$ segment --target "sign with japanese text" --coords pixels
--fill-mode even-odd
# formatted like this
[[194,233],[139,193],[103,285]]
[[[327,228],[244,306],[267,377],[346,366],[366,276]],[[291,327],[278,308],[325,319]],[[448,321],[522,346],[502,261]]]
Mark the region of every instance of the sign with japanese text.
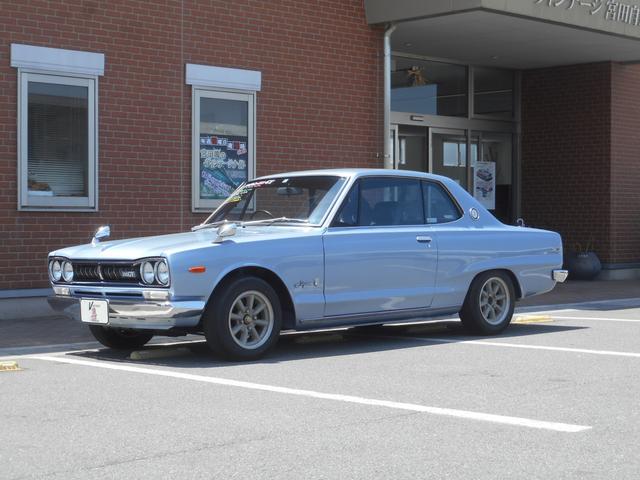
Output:
[[534,4],[543,4],[553,8],[562,8],[569,10],[576,8],[588,9],[590,15],[603,15],[605,20],[637,26],[640,25],[640,6],[638,5],[616,0],[534,0]]
[[205,199],[211,199],[216,200],[225,199],[243,182],[248,180],[248,136],[200,134],[200,198]]

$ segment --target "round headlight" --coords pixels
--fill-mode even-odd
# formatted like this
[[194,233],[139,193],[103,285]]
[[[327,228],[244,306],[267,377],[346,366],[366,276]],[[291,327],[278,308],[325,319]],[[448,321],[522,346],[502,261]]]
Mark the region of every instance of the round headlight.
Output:
[[155,277],[159,284],[167,286],[169,283],[169,272],[167,263],[163,260],[161,260],[156,263],[155,270]]
[[152,262],[146,261],[141,264],[140,269],[141,278],[145,284],[153,284],[155,277],[154,272],[154,268]]
[[74,274],[73,269],[71,262],[67,261],[65,261],[62,266],[62,276],[65,282],[71,282],[73,279]]
[[59,261],[57,260],[53,260],[55,261],[50,262],[49,266],[50,272],[50,276],[53,281],[56,282],[60,281],[60,280],[62,276],[62,267]]

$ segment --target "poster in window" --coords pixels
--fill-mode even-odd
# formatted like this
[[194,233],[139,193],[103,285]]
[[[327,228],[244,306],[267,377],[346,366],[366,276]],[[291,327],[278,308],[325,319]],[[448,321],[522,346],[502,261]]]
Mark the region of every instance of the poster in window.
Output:
[[200,134],[200,198],[214,200],[226,199],[241,183],[248,180],[248,137],[236,135],[222,135]]
[[495,162],[476,162],[474,169],[473,184],[474,196],[483,206],[489,210],[495,210],[495,191],[496,185]]

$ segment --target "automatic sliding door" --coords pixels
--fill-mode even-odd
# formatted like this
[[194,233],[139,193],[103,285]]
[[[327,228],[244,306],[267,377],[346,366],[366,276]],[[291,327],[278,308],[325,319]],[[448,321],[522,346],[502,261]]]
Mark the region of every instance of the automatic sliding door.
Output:
[[472,160],[473,176],[473,193],[476,198],[501,221],[505,223],[512,223],[515,215],[514,209],[513,174],[513,142],[511,133],[479,132],[473,132],[473,135],[480,138],[480,151],[478,156]]
[[[440,175],[446,176],[454,180],[465,189],[469,189],[468,154],[468,142],[466,130],[447,129],[431,129],[430,139],[431,167],[431,172]],[[472,138],[470,146],[471,150],[471,159],[475,160],[477,157],[478,142]]]
[[398,170],[409,170],[421,172],[428,172],[427,136],[428,130],[424,127],[401,125],[398,131],[398,142],[396,150],[397,153],[395,165]]

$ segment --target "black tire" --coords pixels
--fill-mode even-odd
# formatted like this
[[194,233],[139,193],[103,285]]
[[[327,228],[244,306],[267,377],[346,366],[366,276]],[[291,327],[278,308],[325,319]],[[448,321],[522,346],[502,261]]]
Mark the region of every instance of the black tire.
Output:
[[[230,360],[238,360],[242,361],[253,360],[261,357],[276,344],[281,328],[282,317],[281,302],[276,292],[267,282],[257,277],[241,277],[223,286],[221,290],[215,292],[203,316],[203,331],[209,347],[216,354]],[[249,310],[249,302],[259,313],[252,316],[253,310]],[[263,304],[264,308],[258,310]]]
[[98,342],[107,347],[118,350],[130,350],[142,347],[152,339],[153,335],[139,330],[114,328],[96,325],[89,325],[89,329]]
[[[492,335],[500,333],[510,324],[513,314],[516,300],[515,291],[511,277],[503,271],[489,271],[476,276],[470,287],[459,315],[465,328],[477,334],[486,335]],[[500,297],[505,294],[504,304]],[[500,290],[496,293],[487,293]]]

